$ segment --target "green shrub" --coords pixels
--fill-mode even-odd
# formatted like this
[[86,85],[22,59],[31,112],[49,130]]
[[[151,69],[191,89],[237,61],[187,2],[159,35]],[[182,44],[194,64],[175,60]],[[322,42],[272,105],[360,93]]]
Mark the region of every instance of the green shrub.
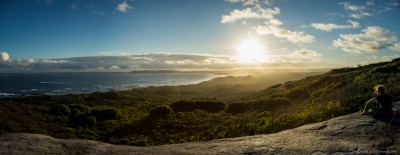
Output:
[[293,100],[302,100],[306,99],[310,96],[306,89],[302,88],[295,88],[293,89],[286,94],[287,97]]
[[254,110],[253,109],[253,104],[250,102],[235,102],[230,104],[229,104],[227,108],[226,112],[234,114],[244,113],[245,112]]
[[257,111],[273,111],[283,107],[289,106],[291,103],[291,102],[288,98],[282,97],[276,97],[274,98],[270,98],[261,100],[242,102],[237,102],[233,103],[228,106],[227,111],[229,113],[235,114],[248,112]]
[[172,109],[177,112],[186,112],[196,110],[203,110],[212,113],[216,113],[225,110],[226,106],[226,104],[225,103],[221,101],[211,100],[180,100],[176,102],[175,102],[171,105]]
[[78,110],[76,109],[72,109],[70,115],[70,119],[77,119],[83,114]]
[[149,118],[160,118],[165,117],[173,113],[173,112],[172,108],[167,105],[161,105],[159,106],[154,109],[150,111]]
[[110,120],[117,119],[118,113],[115,109],[104,109],[102,110],[96,110],[92,111],[91,115],[95,117],[97,120],[98,121]]
[[90,114],[90,108],[88,106],[80,104],[75,104],[67,106],[71,109],[71,113],[73,110],[76,110],[80,112],[80,115],[86,115]]
[[57,115],[69,115],[71,112],[70,108],[67,106],[63,104],[59,105],[57,105],[52,107],[50,110],[51,113]]
[[85,126],[92,127],[97,125],[97,122],[96,117],[92,116],[87,116],[84,121],[83,123]]

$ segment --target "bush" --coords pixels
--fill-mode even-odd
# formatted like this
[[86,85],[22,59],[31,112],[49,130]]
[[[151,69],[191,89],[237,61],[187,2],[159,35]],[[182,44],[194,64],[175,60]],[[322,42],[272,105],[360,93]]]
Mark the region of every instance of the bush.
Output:
[[282,97],[277,97],[273,98],[270,98],[262,100],[251,101],[245,102],[236,102],[229,105],[226,112],[235,114],[248,112],[255,111],[273,111],[283,107],[289,106],[291,103],[291,102],[288,98]]
[[98,120],[96,121],[110,120],[117,119],[118,113],[115,109],[105,109],[101,110],[95,110],[90,114],[93,116]]
[[57,105],[52,107],[50,110],[51,113],[57,115],[69,115],[71,112],[70,108],[67,106],[63,104],[59,105]]
[[253,107],[253,111],[271,111],[276,110],[281,107],[286,106],[290,104],[290,101],[286,98],[270,98],[272,99],[261,100],[255,101]]
[[178,100],[180,101],[175,102],[171,105],[172,109],[177,112],[186,112],[196,110],[203,110],[212,113],[216,113],[225,110],[226,105],[225,103],[221,101],[211,100]]
[[92,116],[89,116],[85,118],[84,122],[83,122],[85,126],[90,127],[96,126],[97,124],[97,122],[96,117]]
[[88,106],[80,104],[72,104],[74,105],[70,105],[69,108],[71,109],[71,113],[74,109],[75,110],[79,111],[81,115],[86,115],[90,114],[90,108]]
[[165,117],[173,113],[173,112],[172,108],[167,105],[161,105],[159,106],[154,109],[150,111],[149,118],[160,118]]
[[236,103],[229,104],[229,105],[226,111],[229,113],[235,114],[242,113],[249,111],[252,111],[253,109],[253,104],[250,102],[234,102]]
[[74,121],[79,119],[82,115],[82,114],[79,110],[73,109],[72,111],[71,109],[70,117],[70,121]]
[[310,96],[306,89],[302,88],[294,88],[294,89],[290,91],[285,95],[289,98],[293,100],[303,100],[307,99]]

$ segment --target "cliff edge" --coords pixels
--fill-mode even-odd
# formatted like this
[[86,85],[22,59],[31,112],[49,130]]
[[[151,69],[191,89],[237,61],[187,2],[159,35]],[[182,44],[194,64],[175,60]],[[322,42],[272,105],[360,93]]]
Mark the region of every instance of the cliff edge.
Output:
[[[90,140],[70,139],[58,139],[43,135],[36,134],[16,133],[6,133],[0,135],[0,154],[4,155],[9,154],[112,154],[348,154],[359,153],[376,154],[383,153],[400,154],[400,137],[399,126],[394,124],[390,125],[384,121],[375,119],[369,116],[361,115],[355,113],[331,119],[323,122],[305,125],[297,128],[283,131],[275,134],[261,135],[205,141],[146,147],[140,147],[108,144]],[[398,123],[398,120],[393,121]]]

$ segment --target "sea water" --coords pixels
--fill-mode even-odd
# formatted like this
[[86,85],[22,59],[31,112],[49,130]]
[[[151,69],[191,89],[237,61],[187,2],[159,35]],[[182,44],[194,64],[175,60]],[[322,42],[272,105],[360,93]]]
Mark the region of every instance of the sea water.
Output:
[[104,92],[114,90],[126,90],[139,87],[157,86],[194,84],[214,78],[219,76],[215,74],[195,73],[94,73],[91,72],[87,73],[0,73],[0,98],[9,97],[40,95],[42,94],[51,95],[76,94],[98,92]]

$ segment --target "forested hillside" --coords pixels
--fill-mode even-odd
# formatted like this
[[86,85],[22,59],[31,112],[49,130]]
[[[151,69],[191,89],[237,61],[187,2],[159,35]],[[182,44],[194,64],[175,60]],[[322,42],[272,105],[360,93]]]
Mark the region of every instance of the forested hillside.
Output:
[[[40,96],[0,99],[0,132],[24,132],[45,134],[60,138],[79,138],[96,140],[113,143],[143,146],[206,140],[231,137],[237,137],[258,134],[273,133],[311,123],[358,111],[365,101],[373,96],[373,87],[379,83],[387,86],[388,93],[395,100],[399,100],[400,90],[400,73],[400,59],[396,59],[390,62],[385,62],[350,68],[335,69],[323,74],[312,76],[299,80],[289,81],[273,85],[260,91],[254,89],[257,84],[249,82],[256,80],[253,76],[220,78],[203,83],[187,86],[136,88],[128,91],[57,96]],[[236,84],[223,82],[238,80]]]

